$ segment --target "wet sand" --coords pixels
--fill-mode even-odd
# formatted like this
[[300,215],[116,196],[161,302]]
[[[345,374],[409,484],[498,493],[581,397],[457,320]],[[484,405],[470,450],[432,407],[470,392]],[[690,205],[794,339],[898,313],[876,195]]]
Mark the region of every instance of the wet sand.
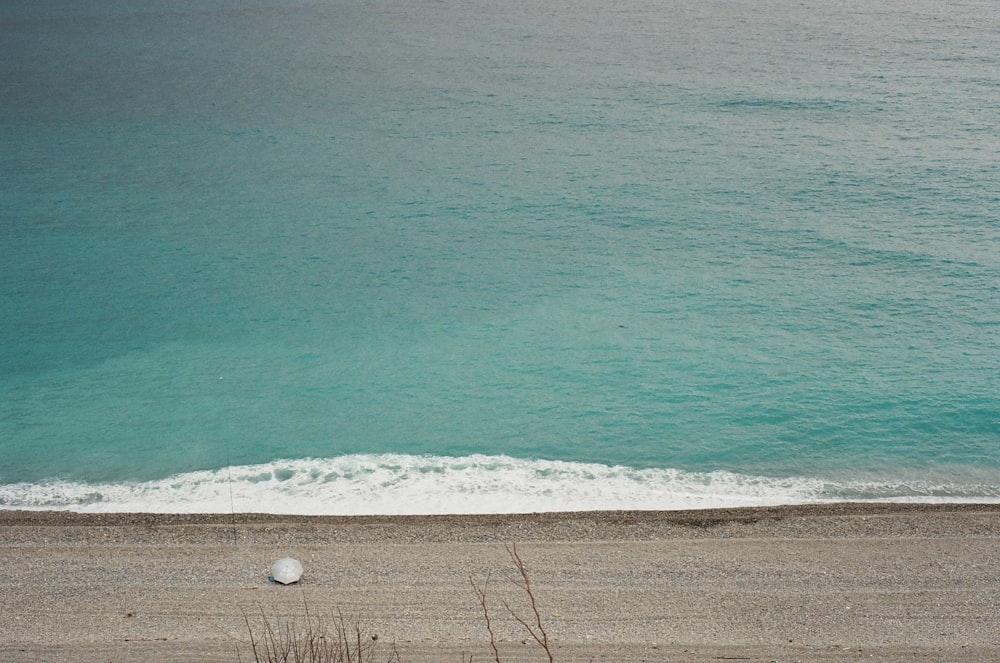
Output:
[[[393,643],[402,663],[494,661],[482,612],[470,580],[484,587],[501,662],[549,660],[503,605],[527,619],[533,615],[507,547],[514,542],[525,564],[555,661],[1000,661],[1000,505],[838,505],[678,512],[631,512],[439,517],[311,517],[252,515],[85,514],[0,511],[0,662],[253,661],[245,614],[260,634],[260,614],[279,625],[295,619],[301,629],[306,609],[331,631],[338,614],[359,627],[365,641],[377,634],[375,661],[388,661]],[[283,586],[266,581],[271,562],[286,555],[300,559],[306,569],[301,584]]]

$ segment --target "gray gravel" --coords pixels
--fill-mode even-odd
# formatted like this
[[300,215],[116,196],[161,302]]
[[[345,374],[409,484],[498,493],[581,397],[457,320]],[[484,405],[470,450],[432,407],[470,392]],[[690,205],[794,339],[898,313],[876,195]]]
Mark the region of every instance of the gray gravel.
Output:
[[[515,541],[525,562],[556,661],[878,660],[1000,661],[1000,506],[994,505],[846,505],[677,512],[633,512],[491,516],[320,518],[252,515],[165,516],[144,514],[91,515],[0,511],[0,661],[253,661],[244,614],[257,624],[261,614],[276,622],[303,621],[306,610],[331,627],[339,614],[366,636],[378,635],[378,660],[387,660],[393,641],[404,663],[493,659],[481,611],[469,580],[488,588],[489,607],[503,662],[548,660],[503,606],[526,618],[532,614],[506,546]],[[302,583],[285,587],[266,582],[269,564],[283,556],[298,557],[306,568]]]

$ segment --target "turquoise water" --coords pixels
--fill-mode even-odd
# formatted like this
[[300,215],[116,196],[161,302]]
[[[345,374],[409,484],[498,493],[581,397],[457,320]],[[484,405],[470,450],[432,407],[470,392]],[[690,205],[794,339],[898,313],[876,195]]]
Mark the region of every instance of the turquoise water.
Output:
[[1000,18],[992,0],[853,2],[734,1],[620,2],[339,1],[24,2],[0,6],[0,507],[99,510],[385,513],[687,507],[843,500],[1000,501],[1000,78]]

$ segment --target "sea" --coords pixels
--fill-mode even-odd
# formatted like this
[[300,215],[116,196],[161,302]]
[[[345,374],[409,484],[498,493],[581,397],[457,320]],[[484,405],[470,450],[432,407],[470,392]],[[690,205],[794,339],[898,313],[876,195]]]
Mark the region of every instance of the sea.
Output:
[[0,508],[99,512],[405,514],[681,509],[854,501],[1000,503],[1000,14],[993,0],[7,0],[0,4]]

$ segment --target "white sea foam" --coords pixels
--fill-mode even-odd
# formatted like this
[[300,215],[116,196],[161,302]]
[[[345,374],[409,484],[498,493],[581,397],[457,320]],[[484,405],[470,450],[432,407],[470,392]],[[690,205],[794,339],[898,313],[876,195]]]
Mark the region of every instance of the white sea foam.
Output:
[[36,484],[23,483],[0,485],[0,508],[102,512],[218,513],[241,512],[341,515],[392,514],[516,513],[552,511],[688,509],[825,502],[851,500],[952,502],[957,501],[1000,502],[1000,493],[925,484],[863,482],[845,483],[809,478],[770,478],[723,472],[698,473],[669,469],[638,469],[616,466],[480,455],[464,457],[389,455],[355,455],[326,459],[277,460],[271,463],[188,473],[150,482],[93,484],[55,481]]

